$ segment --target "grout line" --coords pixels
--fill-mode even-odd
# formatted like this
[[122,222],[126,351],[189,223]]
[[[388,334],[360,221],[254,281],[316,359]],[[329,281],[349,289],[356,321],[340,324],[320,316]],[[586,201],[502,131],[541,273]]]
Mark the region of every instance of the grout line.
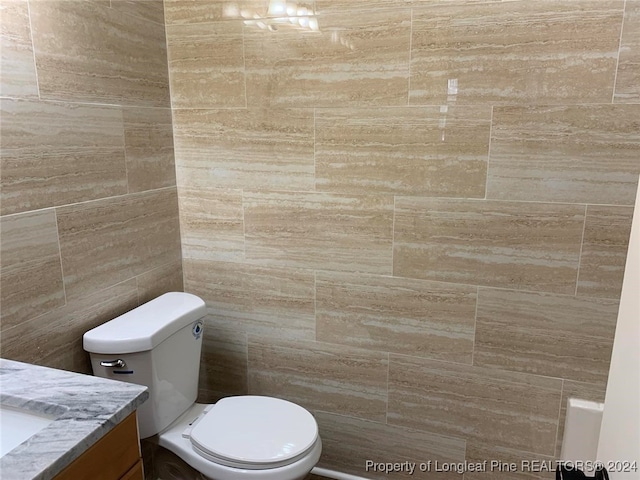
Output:
[[576,283],[574,296],[577,296],[578,294],[579,277],[583,250],[587,219],[587,212],[589,206],[585,205],[584,218],[582,234],[580,245],[580,250],[578,260],[578,266],[576,274]]
[[313,111],[313,151],[314,173],[314,191],[317,191],[317,176],[316,153],[316,109],[314,106]]
[[36,59],[35,44],[33,38],[33,26],[31,17],[30,0],[27,0],[27,10],[29,22],[29,31],[32,50],[33,59],[33,63],[36,81],[36,87],[39,100],[42,100],[40,93],[39,79]]
[[410,13],[410,26],[409,59],[408,85],[407,101],[407,105],[410,105],[411,85],[411,72],[412,50],[413,26],[413,8],[411,8]]
[[394,194],[393,199],[392,233],[391,239],[392,241],[391,248],[392,246],[391,255],[391,276],[394,276],[394,265],[395,260],[394,256],[395,246],[395,233],[396,211],[396,197]]
[[2,216],[2,218],[16,216],[31,213],[44,211],[53,208],[64,208],[68,207],[88,204],[94,202],[98,202],[106,200],[112,200],[134,196],[143,195],[156,192],[167,191],[173,189],[177,189],[176,184],[171,186],[163,187],[156,189],[147,190],[139,192],[135,192],[119,195],[97,198],[74,203],[48,206],[36,209],[23,211]]
[[474,360],[476,340],[477,324],[479,299],[480,293],[480,286],[476,286],[476,303],[474,317],[474,329],[472,346],[471,365],[472,366],[474,366]]
[[555,457],[558,449],[558,436],[559,432],[560,420],[562,408],[562,400],[564,393],[564,384],[565,380],[563,378],[560,393],[560,406],[559,406],[557,422],[556,427],[556,432],[554,444],[554,452],[553,456]]
[[317,330],[317,271],[315,270],[313,271],[314,277],[314,341],[318,341]]
[[493,131],[494,115],[494,107],[492,104],[491,109],[490,122],[489,137],[487,157],[486,172],[485,192],[484,199],[487,200],[488,190],[489,172],[491,153],[491,143]]
[[244,89],[245,105],[244,109],[248,109],[247,85],[246,63],[245,50],[245,30],[244,25],[241,25],[242,41],[242,47],[243,69]]
[[611,103],[614,104],[617,84],[617,77],[619,69],[620,51],[621,53],[622,42],[626,13],[627,0],[624,0],[622,11],[622,21],[617,53],[616,66],[614,72],[613,90],[612,94]]
[[56,224],[56,235],[59,254],[60,265],[61,271],[62,281],[63,293],[65,301],[65,307],[68,303],[66,289],[64,270],[62,260],[62,256],[60,238],[58,223],[57,209],[53,208],[55,224]]
[[389,414],[389,387],[390,365],[390,352],[387,352],[387,363],[386,388],[385,417],[385,424],[388,424]]
[[125,110],[121,109],[120,113],[122,120],[123,146],[122,144],[124,156],[123,156],[125,176],[126,178],[126,185],[127,189],[126,194],[131,194],[129,173],[127,157],[127,153],[126,130],[126,124],[124,116],[124,111]]
[[241,201],[242,215],[243,237],[243,262],[247,262],[246,245],[247,244],[246,237],[246,232],[245,209],[245,190],[241,188]]

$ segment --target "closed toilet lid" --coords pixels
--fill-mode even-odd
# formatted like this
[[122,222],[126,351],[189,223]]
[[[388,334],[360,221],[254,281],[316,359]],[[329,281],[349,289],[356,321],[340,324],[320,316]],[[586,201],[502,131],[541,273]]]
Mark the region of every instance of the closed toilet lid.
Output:
[[313,447],[318,437],[318,428],[314,417],[305,409],[291,402],[270,397],[256,396],[238,396],[221,399],[211,409],[191,430],[190,437],[194,450],[207,459],[224,465],[248,469],[274,468],[290,464],[307,454]]

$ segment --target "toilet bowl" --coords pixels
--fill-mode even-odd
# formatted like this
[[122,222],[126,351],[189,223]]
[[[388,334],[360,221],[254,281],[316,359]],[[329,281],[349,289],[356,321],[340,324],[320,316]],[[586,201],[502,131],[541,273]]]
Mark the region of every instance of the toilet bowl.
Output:
[[307,410],[291,402],[271,397],[250,395],[227,397],[208,405],[196,403],[200,356],[203,330],[202,318],[206,313],[205,303],[194,295],[175,292],[166,294],[88,332],[83,337],[84,349],[90,353],[93,372],[98,376],[145,385],[149,388],[149,399],[138,410],[140,438],[148,438],[174,453],[188,464],[212,480],[296,480],[305,478],[319,460],[322,445],[315,419]]

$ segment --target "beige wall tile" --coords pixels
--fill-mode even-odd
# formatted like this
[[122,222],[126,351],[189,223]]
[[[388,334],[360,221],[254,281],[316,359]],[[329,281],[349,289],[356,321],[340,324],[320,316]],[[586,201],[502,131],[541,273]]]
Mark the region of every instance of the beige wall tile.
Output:
[[564,380],[562,394],[560,415],[556,445],[556,456],[559,457],[561,452],[567,408],[567,402],[569,398],[574,398],[596,402],[604,402],[605,398],[606,384],[595,385],[586,383],[577,382],[569,380]]
[[614,99],[614,103],[640,103],[640,0],[626,0],[625,14],[622,33]]
[[397,197],[395,204],[394,268],[394,275],[449,282],[561,293],[574,294],[585,211],[584,206],[487,201],[432,199],[413,197]]
[[395,426],[323,412],[315,412],[323,445],[322,455],[318,467],[355,475],[361,478],[379,479],[416,478],[447,480],[458,480],[462,477],[455,473],[447,473],[421,472],[417,466],[412,475],[407,472],[385,473],[366,467],[367,461],[396,463],[407,462],[419,464],[431,461],[434,469],[436,460],[441,463],[464,462],[465,448],[465,440],[413,429]]
[[28,0],[1,0],[0,5],[0,40],[2,44],[0,65],[2,73],[0,81],[0,96],[21,97],[38,97],[38,90],[29,19]]
[[432,196],[483,197],[485,192],[490,123],[490,107],[444,107],[318,110],[316,114],[316,189],[341,193],[394,193]]
[[318,17],[319,31],[315,32],[308,31],[303,34],[293,25],[278,25],[277,31],[261,29],[256,25],[245,26],[245,60],[248,104],[275,107],[369,105],[406,105],[409,69],[410,9],[398,9],[387,11],[368,10],[367,15],[359,15],[349,11]]
[[494,109],[491,149],[488,173],[487,198],[515,200],[633,205],[640,169],[637,152],[640,147],[640,133],[637,120],[640,116],[640,105],[588,105],[582,106],[528,107],[498,107]]
[[523,2],[496,2],[471,5],[458,2],[442,3],[413,10],[410,95],[410,104],[431,104],[452,101],[469,104],[488,103],[587,103],[610,102],[613,89],[623,4],[621,0],[577,0],[568,2],[545,1]]
[[82,337],[85,332],[138,306],[135,279],[127,281],[80,299],[76,302],[71,302],[64,306],[2,332],[1,342],[2,356],[15,360],[84,373],[92,373],[88,353],[83,350]]
[[504,371],[390,354],[388,423],[405,426],[500,446],[553,456],[561,392],[562,380]]
[[177,196],[175,189],[161,190],[106,199],[64,207],[57,209],[58,222],[65,286],[68,300],[76,300],[90,293],[118,283],[149,270],[180,259],[180,240],[178,218]]
[[275,264],[296,267],[384,274],[391,274],[392,211],[394,198],[381,196],[346,196],[322,193],[245,193],[244,199],[246,260],[267,264]]
[[371,349],[470,364],[472,356],[475,320],[476,298],[476,287],[449,284],[402,278],[328,272],[318,272],[316,279],[316,306],[317,340],[321,341]]
[[577,295],[582,296],[605,297],[619,299],[621,291],[624,273],[633,213],[633,207],[617,207],[595,206],[587,206],[587,211],[578,282]]
[[536,454],[494,446],[484,443],[468,442],[466,452],[466,460],[470,463],[482,465],[482,470],[475,472],[465,472],[464,480],[550,480],[555,479],[555,456]]
[[387,398],[387,379],[388,367],[387,354],[313,342],[296,341],[284,342],[250,336],[248,348],[249,358],[249,393],[253,394],[273,396],[289,400],[311,409],[317,409],[381,422],[385,421]]
[[205,320],[200,372],[199,388],[201,397],[210,396],[246,395],[248,390],[247,379],[247,337],[245,333],[234,329],[225,328],[209,322],[209,315]]
[[179,190],[179,197],[182,249],[184,258],[195,259],[229,261],[244,261],[244,220],[241,190],[213,189],[185,189]]
[[163,0],[111,0],[111,7],[120,12],[135,16],[164,25],[164,17]]
[[175,143],[179,185],[194,188],[222,187],[227,188],[261,188],[291,190],[313,190],[314,180],[313,136],[313,111],[309,109],[268,110],[264,109],[236,110],[205,110],[174,110]]
[[167,292],[181,292],[184,290],[183,285],[183,277],[182,262],[178,260],[146,272],[136,277],[139,301],[142,304],[152,300]]
[[246,107],[242,23],[238,21],[188,25],[171,25],[167,27],[168,58],[171,75],[171,100],[174,108]]
[[126,162],[129,192],[136,192],[172,186],[176,185],[173,139],[172,118],[170,109],[147,108],[123,108]]
[[474,356],[473,364],[593,383],[606,383],[617,317],[618,301],[611,299],[582,299],[569,296],[520,292],[479,288]]
[[166,25],[179,24],[185,24],[208,23],[224,20],[235,20],[242,17],[241,12],[245,11],[250,19],[254,14],[263,15],[267,12],[267,0],[234,0],[232,3],[225,0],[164,0]]
[[284,268],[271,268],[243,264],[189,259],[185,258],[184,264],[185,274],[185,290],[206,300],[210,316],[208,323],[217,326],[236,329],[262,336],[269,336],[280,338],[313,339],[315,334],[314,299],[314,272]]
[[50,311],[65,304],[65,296],[63,284],[55,214],[53,209],[1,217],[0,228],[0,248],[1,252],[0,281],[1,285],[0,292],[2,308],[1,315],[1,327],[4,335],[4,330]]
[[30,9],[39,85],[41,98],[101,103],[113,103],[144,106],[169,106],[169,91],[164,26],[129,15],[123,15],[120,11],[89,2],[58,0],[30,2]]
[[127,185],[124,155],[123,123],[121,109],[103,106],[74,105],[48,102],[0,99],[2,138],[0,142],[2,175],[2,213],[7,214],[88,200],[127,193]]

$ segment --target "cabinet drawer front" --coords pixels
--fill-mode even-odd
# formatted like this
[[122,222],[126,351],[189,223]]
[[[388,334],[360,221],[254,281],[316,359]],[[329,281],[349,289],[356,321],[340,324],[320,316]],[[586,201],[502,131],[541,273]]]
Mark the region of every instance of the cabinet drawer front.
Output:
[[134,412],[96,443],[58,475],[54,480],[118,480],[133,467],[140,458],[140,453],[138,440],[136,416]]
[[140,460],[119,480],[144,480],[143,465],[142,459]]

